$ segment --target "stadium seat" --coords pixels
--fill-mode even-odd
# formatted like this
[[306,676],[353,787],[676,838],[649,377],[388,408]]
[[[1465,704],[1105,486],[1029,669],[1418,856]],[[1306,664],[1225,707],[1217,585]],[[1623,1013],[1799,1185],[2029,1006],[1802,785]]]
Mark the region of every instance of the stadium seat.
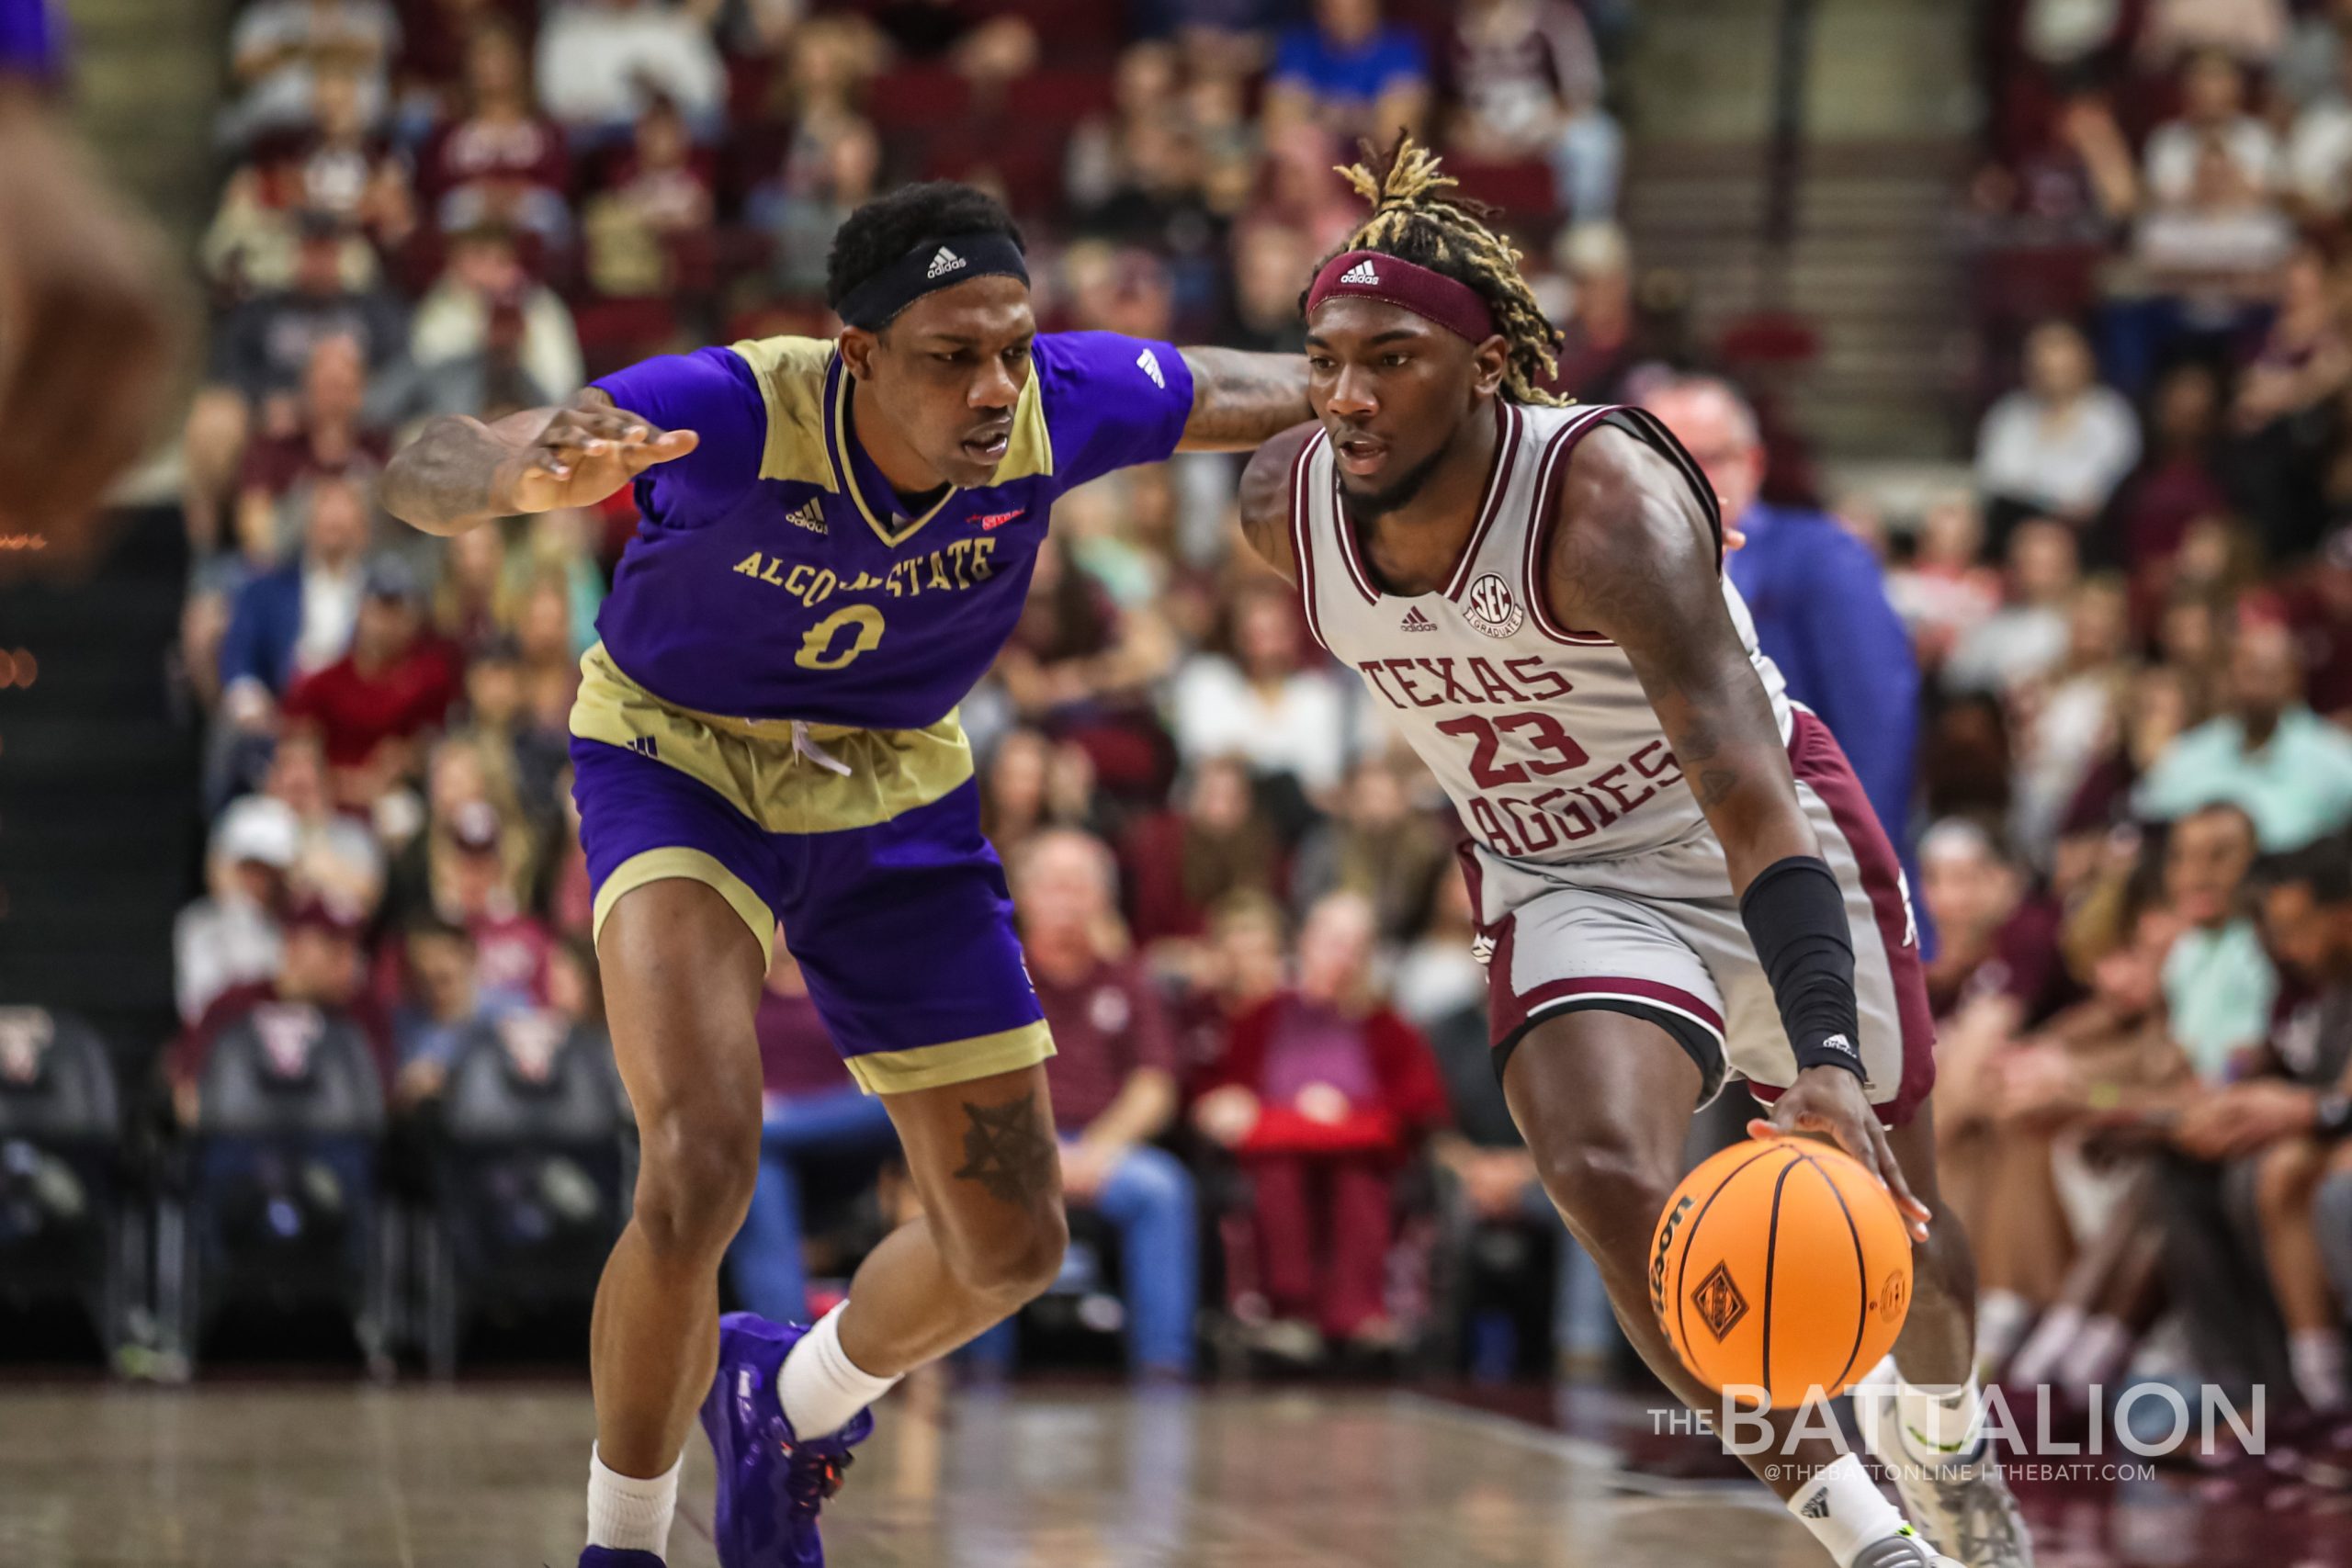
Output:
[[86,1021],[74,1015],[31,1007],[0,1008],[0,1300],[17,1306],[42,1300],[71,1299],[83,1308],[109,1355],[127,1342],[131,1308],[140,1290],[144,1233],[141,1210],[130,1198],[120,1151],[122,1125],[118,1088],[107,1045]]
[[475,1026],[453,1058],[428,1158],[430,1206],[418,1219],[419,1313],[428,1369],[438,1377],[454,1373],[467,1315],[485,1304],[535,1308],[589,1301],[627,1213],[629,1114],[606,1035],[548,1012],[524,1011]]
[[377,1165],[387,1118],[382,1086],[368,1041],[350,1021],[303,1004],[267,1003],[227,1028],[214,1044],[198,1078],[198,1112],[158,1205],[157,1313],[168,1354],[191,1365],[211,1315],[229,1300],[262,1296],[281,1303],[329,1302],[350,1316],[356,1338],[375,1370],[385,1371],[394,1263],[385,1253],[391,1231],[381,1223]]

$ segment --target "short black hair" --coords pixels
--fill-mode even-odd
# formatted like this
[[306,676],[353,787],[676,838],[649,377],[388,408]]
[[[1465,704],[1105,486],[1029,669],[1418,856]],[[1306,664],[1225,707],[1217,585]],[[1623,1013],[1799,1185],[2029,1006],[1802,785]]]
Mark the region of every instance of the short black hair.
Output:
[[961,234],[1002,234],[1025,252],[1023,238],[1005,207],[983,190],[956,182],[933,181],[901,186],[856,209],[836,231],[828,260],[826,303],[836,310],[858,287],[915,248]]
[[2307,887],[2314,902],[2326,908],[2352,903],[2352,838],[2341,833],[2321,840],[2298,850],[2267,856],[2257,863],[2253,874],[2256,886],[2264,890],[2296,886]]

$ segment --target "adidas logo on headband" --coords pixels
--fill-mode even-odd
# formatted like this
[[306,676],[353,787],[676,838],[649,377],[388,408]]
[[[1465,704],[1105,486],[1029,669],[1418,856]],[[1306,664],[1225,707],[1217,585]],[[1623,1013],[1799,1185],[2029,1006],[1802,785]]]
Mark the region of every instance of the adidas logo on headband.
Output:
[[1362,261],[1343,274],[1339,282],[1344,285],[1376,286],[1381,282],[1369,258]]
[[926,272],[927,279],[935,279],[946,274],[965,267],[967,264],[964,258],[944,244],[934,254]]

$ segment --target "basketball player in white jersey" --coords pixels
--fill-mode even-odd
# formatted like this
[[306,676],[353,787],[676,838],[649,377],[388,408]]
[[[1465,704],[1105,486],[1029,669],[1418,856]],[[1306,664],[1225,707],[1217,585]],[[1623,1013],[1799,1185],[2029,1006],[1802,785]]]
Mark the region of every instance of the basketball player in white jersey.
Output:
[[1508,1100],[1555,1206],[1600,1266],[1620,1322],[1656,1373],[1696,1409],[1715,1406],[1663,1339],[1649,1270],[1652,1231],[1675,1184],[1690,1112],[1735,1075],[1772,1109],[1752,1132],[1827,1135],[1880,1174],[1913,1226],[1917,1292],[1881,1397],[1857,1401],[1871,1448],[1894,1471],[1916,1534],[1856,1458],[1818,1438],[1783,1446],[1793,1412],[1775,1414],[1775,1442],[1749,1461],[1844,1568],[2030,1568],[2025,1527],[1982,1437],[1973,1363],[1974,1273],[1964,1234],[1938,1199],[1929,1106],[1932,1029],[1897,863],[1839,748],[1817,718],[1791,704],[1721,566],[1721,525],[1704,477],[1653,417],[1635,410],[1561,406],[1536,389],[1558,339],[1517,273],[1517,254],[1483,226],[1426,151],[1404,141],[1346,175],[1376,210],[1305,296],[1312,404],[1319,419],[1261,447],[1241,483],[1241,521],[1255,549],[1298,586],[1314,635],[1350,667],[1450,792],[1472,840],[1463,852],[1489,968],[1491,1032]]

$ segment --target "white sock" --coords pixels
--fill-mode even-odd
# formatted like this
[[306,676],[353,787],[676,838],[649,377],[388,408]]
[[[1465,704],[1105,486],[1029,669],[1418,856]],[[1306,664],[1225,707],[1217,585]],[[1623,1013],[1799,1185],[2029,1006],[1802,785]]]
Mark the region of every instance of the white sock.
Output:
[[1849,1453],[1829,1465],[1786,1503],[1790,1512],[1804,1525],[1842,1568],[1848,1568],[1864,1549],[1900,1532],[1905,1526],[1900,1512],[1881,1493],[1859,1457]]
[[899,1377],[878,1378],[855,1366],[840,1346],[837,1323],[846,1305],[846,1301],[824,1315],[789,1351],[779,1376],[778,1394],[795,1436],[805,1440],[831,1435],[897,1384]]
[[2339,1410],[2346,1402],[2346,1355],[2342,1339],[2334,1329],[2297,1330],[2290,1337],[2290,1360],[2295,1384],[2303,1400],[2317,1411]]
[[608,1468],[592,1447],[592,1468],[588,1494],[588,1546],[664,1553],[675,1506],[684,1455],[663,1475],[650,1479],[628,1477]]
[[1923,1461],[1964,1454],[1976,1441],[1984,1412],[1984,1402],[1977,1380],[1973,1373],[1964,1384],[1937,1389],[1917,1387],[1897,1375],[1894,1409],[1906,1445]]

